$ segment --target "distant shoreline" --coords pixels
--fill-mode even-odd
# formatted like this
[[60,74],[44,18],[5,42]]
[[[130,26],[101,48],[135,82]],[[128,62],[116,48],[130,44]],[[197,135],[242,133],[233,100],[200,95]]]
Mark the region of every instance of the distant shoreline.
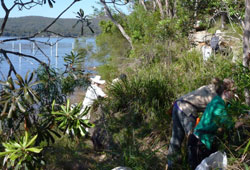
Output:
[[[53,22],[54,18],[43,17],[39,16],[24,16],[26,17],[9,18],[2,36],[6,36],[19,37],[29,36],[34,34],[45,28],[50,24]],[[73,26],[77,23],[77,19],[63,18],[59,18],[49,29],[49,31],[57,33],[66,37],[76,37],[81,36],[81,24],[77,24],[74,28]],[[94,35],[86,25],[84,27],[84,36],[87,37],[95,36],[100,34],[101,30],[99,26],[99,22],[105,18],[95,18],[91,19],[91,27],[94,31]],[[54,36],[54,34],[45,32],[40,34],[42,35],[40,36]],[[0,23],[3,23],[3,18],[0,18]]]

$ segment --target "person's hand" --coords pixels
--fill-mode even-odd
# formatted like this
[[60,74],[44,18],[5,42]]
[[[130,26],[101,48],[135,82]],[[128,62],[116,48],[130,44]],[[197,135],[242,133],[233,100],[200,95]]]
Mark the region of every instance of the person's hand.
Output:
[[220,129],[219,127],[217,131],[221,133],[222,131],[223,133],[223,128],[220,127]]
[[235,123],[235,128],[238,128],[244,124],[243,122],[239,121]]

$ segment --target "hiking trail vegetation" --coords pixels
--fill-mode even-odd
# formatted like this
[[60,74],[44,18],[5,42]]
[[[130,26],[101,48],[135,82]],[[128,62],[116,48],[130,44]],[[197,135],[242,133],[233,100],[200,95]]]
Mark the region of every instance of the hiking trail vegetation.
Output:
[[[48,64],[35,57],[20,53],[16,53],[0,48],[0,61],[5,60],[10,65],[8,77],[0,80],[0,168],[5,169],[52,169],[57,170],[68,169],[72,170],[91,169],[109,170],[119,166],[129,167],[134,170],[152,170],[165,169],[167,161],[167,152],[171,135],[171,116],[168,112],[177,98],[203,85],[210,84],[211,80],[216,77],[221,79],[230,78],[234,81],[239,99],[232,101],[228,111],[234,122],[240,119],[244,124],[238,130],[233,129],[225,131],[216,137],[220,150],[227,153],[229,170],[247,170],[250,166],[250,75],[249,63],[250,57],[250,26],[250,0],[243,1],[223,0],[153,0],[149,1],[143,0],[99,0],[104,9],[95,11],[95,15],[105,19],[99,22],[100,32],[96,38],[96,50],[85,49],[78,44],[72,53],[65,56],[65,70],[59,72]],[[90,84],[89,75],[84,67],[84,60],[87,55],[101,63],[95,70],[95,74],[99,74],[107,82],[104,89],[108,97],[98,99],[91,110],[91,120],[81,119],[83,115],[87,114],[88,110],[79,115],[84,94],[78,92],[85,91]],[[41,64],[37,70],[22,77],[18,73],[9,59],[10,55],[20,56],[30,58]],[[216,31],[221,29],[221,38],[219,51],[211,54],[207,60],[203,61],[202,46],[209,46],[211,38]],[[51,33],[50,28],[60,18],[61,14],[46,26],[34,33],[26,34],[18,39],[30,40],[40,35]],[[50,0],[37,0],[26,3],[15,1],[13,7],[32,7],[46,3],[52,7],[61,2]],[[8,9],[4,4],[4,0],[0,0],[6,15],[1,23],[0,36],[4,35],[9,14],[13,8]],[[89,21],[84,20],[84,13],[79,11],[79,23],[87,21],[79,26],[84,27],[79,30],[79,34],[84,35],[90,25]],[[183,160],[178,164],[178,169],[188,169],[186,148],[182,147],[181,156]],[[129,5],[131,9],[130,13],[126,15],[119,10],[119,5]],[[111,82],[121,74],[126,74],[127,78],[114,83]],[[18,40],[5,38],[1,43]],[[72,0],[72,6],[80,0]],[[77,102],[76,106],[73,109],[70,105]],[[90,132],[85,131],[90,127]]]

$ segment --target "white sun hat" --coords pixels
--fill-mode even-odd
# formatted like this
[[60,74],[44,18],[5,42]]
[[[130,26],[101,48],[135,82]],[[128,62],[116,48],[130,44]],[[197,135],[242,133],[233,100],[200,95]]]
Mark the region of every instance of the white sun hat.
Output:
[[94,82],[98,84],[105,84],[106,81],[105,80],[101,80],[101,76],[100,75],[96,75],[94,78],[90,78],[92,82]]
[[215,35],[221,35],[222,34],[221,30],[216,30]]

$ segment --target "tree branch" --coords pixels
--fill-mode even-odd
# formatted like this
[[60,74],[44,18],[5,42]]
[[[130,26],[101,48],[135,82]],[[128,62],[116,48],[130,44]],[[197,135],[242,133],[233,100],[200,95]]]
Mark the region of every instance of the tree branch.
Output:
[[[74,3],[78,2],[80,0],[74,0],[70,5],[55,18],[50,24],[40,31],[30,36],[23,37],[19,38],[15,38],[7,39],[0,41],[0,43],[5,42],[20,40],[30,40],[28,39],[33,38],[42,33],[48,31],[48,30],[61,16],[70,8],[74,5]],[[4,0],[0,0],[2,1]]]
[[46,66],[47,66],[47,64],[33,56],[21,53],[17,52],[10,51],[6,50],[0,48],[0,53],[5,54],[13,54],[19,56],[21,56],[33,59],[41,64],[41,65]]
[[4,0],[1,0],[1,5],[5,12],[5,16],[3,20],[3,22],[1,26],[0,32],[0,36],[2,36],[4,30],[8,20],[9,16],[10,10],[9,11],[5,4]]
[[[3,22],[1,26],[0,32],[0,36],[2,35],[6,25],[9,17],[9,13],[14,9],[14,7],[18,5],[19,10],[22,10],[23,7],[27,9],[31,9],[33,7],[37,5],[42,5],[42,2],[38,1],[39,2],[34,2],[34,0],[31,0],[28,2],[23,3],[22,1],[20,2],[15,1],[14,3],[9,9],[7,8],[5,3],[4,0],[1,0],[1,5],[5,12],[5,16]],[[28,5],[32,4],[33,4],[33,5],[29,7],[25,7]]]
[[[110,3],[117,5],[125,5],[129,3],[129,1],[123,2],[120,0],[109,0],[111,1],[102,0],[103,2],[107,4],[112,4]],[[121,3],[118,3],[119,2]]]
[[1,48],[0,50],[0,53],[2,53],[8,63],[10,67],[8,74],[8,77],[11,76],[11,72],[13,71],[16,76],[17,73],[13,65],[6,52],[4,50],[3,52]]
[[100,0],[101,3],[103,4],[106,14],[111,20],[118,28],[123,36],[128,42],[130,45],[132,49],[134,49],[132,41],[130,37],[126,32],[122,26],[116,21],[112,15],[110,10],[109,9],[109,8],[104,0]]

